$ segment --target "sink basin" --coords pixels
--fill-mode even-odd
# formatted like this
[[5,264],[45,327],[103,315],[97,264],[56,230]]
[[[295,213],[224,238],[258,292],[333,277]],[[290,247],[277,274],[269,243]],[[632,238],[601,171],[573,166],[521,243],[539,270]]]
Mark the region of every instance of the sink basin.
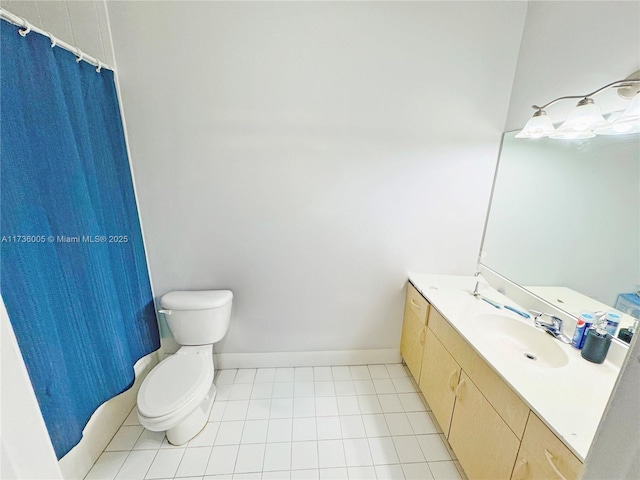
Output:
[[567,364],[568,360],[567,355],[556,339],[539,329],[520,320],[508,316],[496,314],[482,314],[474,317],[473,322],[475,328],[481,335],[491,342],[492,346],[513,355],[517,359],[539,367],[558,368]]

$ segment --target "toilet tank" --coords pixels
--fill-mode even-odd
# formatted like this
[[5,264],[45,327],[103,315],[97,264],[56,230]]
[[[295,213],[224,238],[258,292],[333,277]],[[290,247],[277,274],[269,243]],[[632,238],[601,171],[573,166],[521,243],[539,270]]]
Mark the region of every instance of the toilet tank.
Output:
[[221,340],[228,330],[230,319],[233,294],[228,290],[207,290],[205,291],[172,291],[162,296],[160,302],[162,308],[159,312],[164,314],[169,328],[176,342],[181,345],[199,345],[212,344]]

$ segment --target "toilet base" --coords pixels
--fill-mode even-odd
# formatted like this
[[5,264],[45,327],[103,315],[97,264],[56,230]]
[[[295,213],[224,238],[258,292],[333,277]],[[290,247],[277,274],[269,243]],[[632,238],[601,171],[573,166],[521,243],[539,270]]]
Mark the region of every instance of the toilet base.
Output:
[[213,404],[217,392],[215,384],[213,382],[204,400],[198,408],[176,426],[166,431],[167,440],[174,445],[183,445],[194,437],[206,426]]

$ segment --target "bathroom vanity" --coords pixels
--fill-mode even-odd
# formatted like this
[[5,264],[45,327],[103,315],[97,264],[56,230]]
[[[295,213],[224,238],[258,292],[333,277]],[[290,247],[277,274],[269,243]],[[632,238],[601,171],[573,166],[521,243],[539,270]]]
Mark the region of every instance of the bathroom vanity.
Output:
[[[411,274],[407,289],[401,344],[401,354],[469,479],[576,479],[580,477],[584,461],[618,374],[619,366],[608,360],[600,365],[592,364],[581,358],[580,352],[533,327],[533,318],[525,319],[505,309],[498,309],[472,296],[476,278],[441,275]],[[482,292],[496,302],[518,307],[511,300],[487,286]]]

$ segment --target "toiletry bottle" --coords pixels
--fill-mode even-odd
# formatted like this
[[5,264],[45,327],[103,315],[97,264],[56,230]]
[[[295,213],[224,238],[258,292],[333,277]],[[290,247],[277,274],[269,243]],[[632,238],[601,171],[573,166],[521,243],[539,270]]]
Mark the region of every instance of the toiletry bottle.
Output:
[[587,332],[589,328],[594,322],[595,318],[595,314],[590,311],[582,311],[578,320],[574,331],[573,338],[571,344],[574,348],[579,349],[583,349],[584,342]]
[[621,317],[620,313],[615,311],[611,310],[605,314],[604,319],[606,322],[606,327],[605,325],[606,330],[611,336],[615,336]]
[[627,328],[621,328],[618,335],[618,338],[623,341],[627,343],[631,343],[632,338],[636,330],[637,330],[639,319],[635,319],[634,324],[631,326]]
[[611,343],[611,336],[606,329],[607,322],[603,316],[597,324],[588,329],[587,333],[581,353],[581,356],[585,359],[593,363],[600,364],[604,362]]

